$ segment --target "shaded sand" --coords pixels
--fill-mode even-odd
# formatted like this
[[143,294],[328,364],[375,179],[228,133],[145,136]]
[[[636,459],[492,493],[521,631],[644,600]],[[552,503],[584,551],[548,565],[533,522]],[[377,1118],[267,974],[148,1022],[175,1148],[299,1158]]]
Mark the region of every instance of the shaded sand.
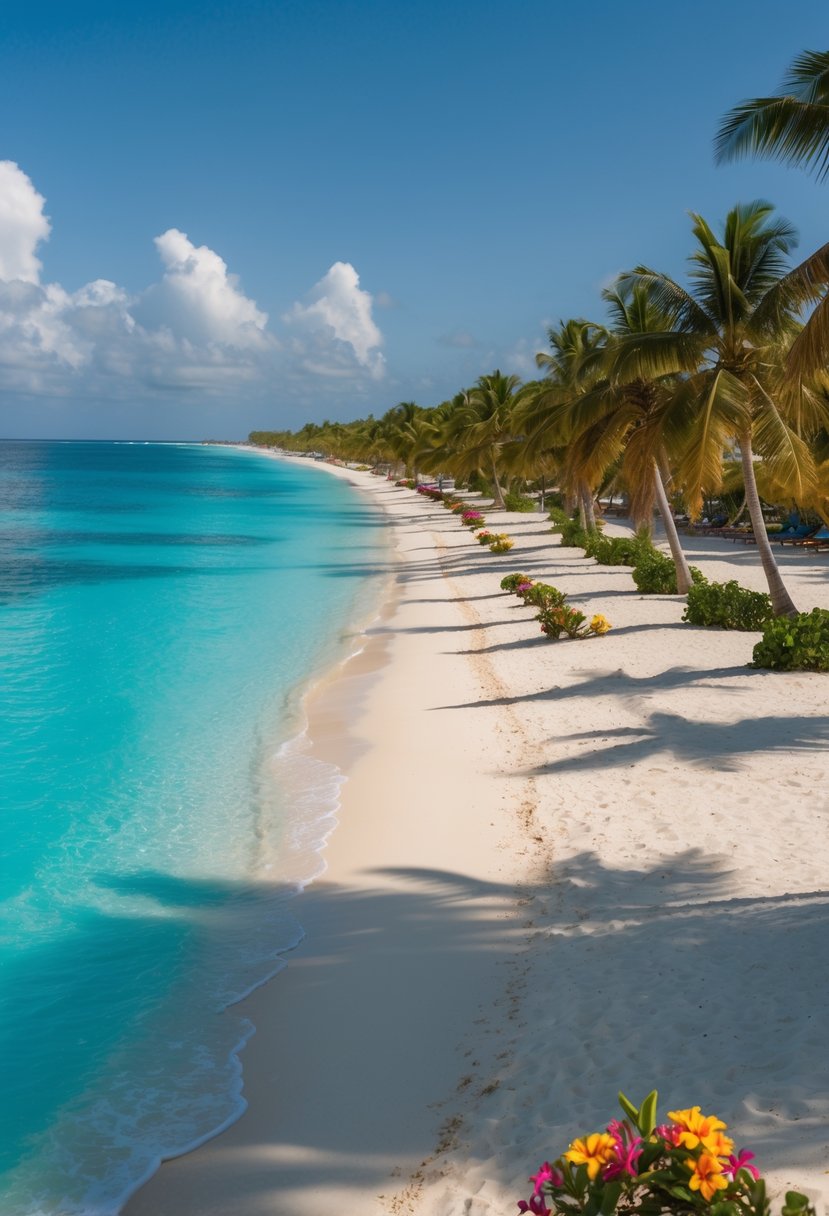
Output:
[[[129,1216],[315,1216],[413,1212],[425,1216],[486,1216],[513,1212],[531,1169],[613,1115],[617,1088],[636,1098],[657,1085],[663,1109],[699,1103],[726,1119],[778,1188],[794,1182],[816,1194],[829,1190],[829,1021],[825,979],[829,950],[829,677],[747,669],[756,636],[685,626],[679,597],[640,597],[626,569],[599,567],[575,550],[561,550],[542,517],[490,514],[488,522],[516,538],[514,552],[497,558],[475,544],[447,511],[375,478],[342,470],[390,512],[398,538],[397,602],[371,630],[368,648],[313,699],[311,731],[320,755],[347,768],[340,825],[326,851],[328,870],[295,904],[308,936],[279,977],[245,1004],[259,1030],[242,1056],[249,1110],[234,1127],[198,1151],[165,1165],[125,1208]],[[501,576],[517,568],[550,581],[615,625],[602,640],[550,643],[538,631],[531,612],[497,589]],[[709,576],[763,589],[756,553],[726,541],[688,541],[692,561]],[[781,562],[799,607],[829,606],[829,557],[784,553]]]

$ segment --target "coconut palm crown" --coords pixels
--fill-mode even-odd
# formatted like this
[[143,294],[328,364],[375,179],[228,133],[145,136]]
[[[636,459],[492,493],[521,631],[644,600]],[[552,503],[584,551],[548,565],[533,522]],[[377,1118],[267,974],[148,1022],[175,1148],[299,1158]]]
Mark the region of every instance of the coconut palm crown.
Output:
[[754,474],[753,455],[755,447],[777,483],[786,487],[794,500],[807,503],[815,494],[815,466],[806,438],[820,425],[826,409],[815,394],[787,390],[783,372],[786,356],[799,327],[798,317],[802,299],[788,266],[788,254],[796,244],[796,231],[766,203],[759,201],[734,207],[726,218],[720,239],[700,215],[692,215],[696,248],[690,259],[689,290],[668,276],[643,266],[619,277],[622,288],[644,287],[655,305],[672,321],[664,331],[619,338],[615,372],[624,379],[679,376],[664,423],[684,431],[690,417],[694,423],[678,464],[678,474],[692,515],[699,512],[704,489],[714,490],[721,484],[723,452],[737,443],[740,449],[749,511],[776,613],[793,614],[796,610],[782,582],[767,536]]

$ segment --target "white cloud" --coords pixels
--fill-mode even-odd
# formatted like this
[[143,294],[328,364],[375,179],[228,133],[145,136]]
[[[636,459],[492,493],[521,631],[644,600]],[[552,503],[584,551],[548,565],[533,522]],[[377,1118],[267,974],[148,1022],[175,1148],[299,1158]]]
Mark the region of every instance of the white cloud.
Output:
[[359,275],[350,263],[336,262],[310,292],[308,305],[296,303],[282,319],[298,332],[291,346],[302,367],[331,376],[355,375],[363,368],[373,379],[381,379],[385,372],[385,361],[379,349],[384,339],[372,316],[372,295],[359,287]]
[[18,280],[38,284],[41,264],[35,255],[37,245],[49,237],[50,221],[42,212],[46,201],[35,189],[30,179],[13,161],[0,161],[0,279],[8,282]]
[[195,247],[184,233],[173,227],[154,239],[165,268],[163,278],[144,293],[133,313],[148,329],[167,328],[175,335],[198,344],[218,343],[240,349],[261,348],[268,317],[239,289],[237,277],[229,274],[226,264],[219,255],[206,246]]
[[44,213],[45,200],[17,164],[0,161],[0,365],[4,366],[0,390],[57,396],[79,395],[127,399],[140,397],[142,388],[154,393],[232,396],[237,389],[265,395],[276,377],[318,385],[349,377],[356,391],[383,375],[382,336],[372,318],[372,295],[359,288],[359,276],[353,266],[338,261],[311,291],[308,303],[295,305],[285,319],[290,327],[288,344],[280,342],[268,327],[268,317],[245,292],[220,255],[206,245],[197,245],[183,232],[173,227],[154,239],[161,262],[161,277],[144,291],[133,295],[109,280],[95,279],[71,294],[57,283],[42,283],[38,247],[49,236],[51,223]]

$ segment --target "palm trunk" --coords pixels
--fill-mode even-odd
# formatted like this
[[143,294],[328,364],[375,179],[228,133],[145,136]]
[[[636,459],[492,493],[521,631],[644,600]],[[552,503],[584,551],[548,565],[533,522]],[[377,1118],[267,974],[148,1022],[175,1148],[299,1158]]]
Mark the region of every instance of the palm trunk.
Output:
[[490,448],[490,454],[494,493],[493,509],[498,510],[504,510],[505,506],[502,489],[499,482],[498,478],[495,455],[495,448]]
[[583,526],[586,531],[591,533],[597,531],[596,519],[594,510],[592,493],[586,483],[581,483],[580,488],[580,495],[581,511]]
[[683,550],[680,541],[658,463],[654,460],[654,485],[657,503],[663,522],[676,571],[677,590],[678,594],[686,595],[692,584],[691,573]]
[[798,611],[790,597],[781,577],[767,534],[755,478],[752,455],[751,432],[747,430],[739,436],[746,501],[760,558],[767,581],[775,615],[780,616],[796,616]]

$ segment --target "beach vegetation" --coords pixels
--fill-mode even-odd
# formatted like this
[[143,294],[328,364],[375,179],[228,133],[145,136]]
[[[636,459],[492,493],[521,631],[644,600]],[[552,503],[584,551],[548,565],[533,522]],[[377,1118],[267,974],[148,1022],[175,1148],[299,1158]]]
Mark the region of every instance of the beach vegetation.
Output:
[[546,605],[539,610],[537,617],[542,633],[554,640],[560,639],[563,634],[572,639],[582,639],[592,636],[600,636],[608,632],[612,626],[603,615],[597,614],[589,621],[586,614],[564,602]]
[[520,585],[532,585],[533,581],[531,577],[520,572],[514,572],[501,579],[500,584],[500,589],[514,594]]
[[485,529],[475,534],[475,538],[480,545],[489,545],[495,534]]
[[762,639],[754,646],[752,666],[782,671],[800,671],[829,672],[829,611],[815,607],[811,612],[799,614],[791,618],[775,618],[765,625]]
[[[632,576],[637,588],[641,594],[673,595],[678,594],[675,563],[659,550],[653,548],[641,552],[632,571]],[[689,570],[693,586],[704,581],[702,573],[698,568],[691,566]]]
[[485,522],[485,517],[481,512],[468,508],[463,508],[460,513],[460,520],[462,525],[469,528],[476,529],[481,528]]
[[561,605],[566,602],[566,595],[555,587],[541,582],[537,582],[527,586],[518,585],[517,593],[525,604],[539,609]]
[[702,581],[690,588],[682,619],[694,625],[711,626],[743,631],[760,631],[774,618],[769,594],[757,592],[741,587],[735,579],[724,583]]
[[[518,1201],[518,1212],[541,1216],[662,1216],[692,1216],[768,1216],[770,1209],[765,1186],[750,1150],[737,1150],[724,1121],[715,1116],[702,1114],[700,1106],[669,1111],[666,1123],[657,1124],[657,1095],[654,1090],[637,1108],[620,1092],[619,1099],[624,1118],[611,1120],[604,1131],[578,1136],[555,1161],[545,1161],[529,1179],[533,1186],[529,1199]],[[815,1216],[815,1210],[806,1195],[789,1190],[782,1211],[784,1216]]]
[[632,536],[621,536],[607,537],[598,532],[589,535],[585,547],[585,556],[592,556],[599,565],[635,567],[642,557],[655,551],[648,528],[643,528]]
[[535,512],[537,505],[535,500],[516,491],[509,491],[504,496],[504,506],[507,511],[525,513]]
[[509,552],[514,546],[514,541],[506,534],[493,534],[490,539],[488,547],[492,553],[502,553]]

